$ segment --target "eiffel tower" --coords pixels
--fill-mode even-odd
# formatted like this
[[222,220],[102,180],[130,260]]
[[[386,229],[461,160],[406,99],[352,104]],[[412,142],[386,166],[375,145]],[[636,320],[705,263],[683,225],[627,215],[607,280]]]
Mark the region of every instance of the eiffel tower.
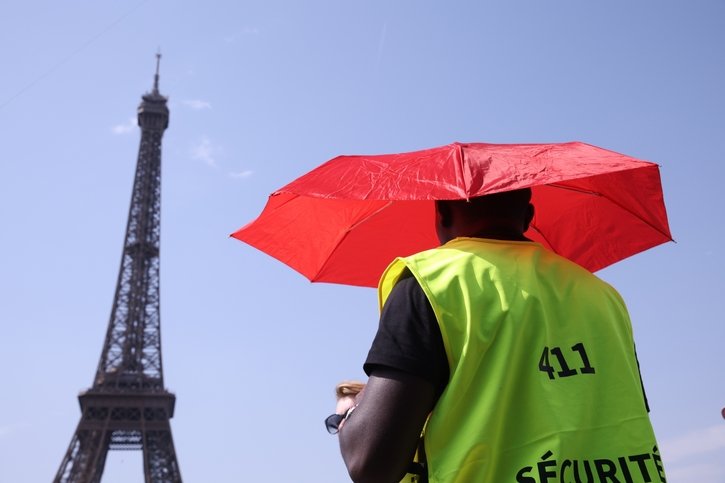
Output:
[[160,54],[157,54],[156,72],[152,91],[143,95],[138,110],[138,124],[141,130],[141,139],[119,274],[106,337],[92,387],[79,395],[81,418],[53,483],[100,483],[108,450],[142,450],[145,483],[174,483],[181,482],[169,421],[174,412],[175,396],[164,388],[161,352],[159,298],[160,194],[161,139],[169,120],[167,98],[161,95],[158,89]]

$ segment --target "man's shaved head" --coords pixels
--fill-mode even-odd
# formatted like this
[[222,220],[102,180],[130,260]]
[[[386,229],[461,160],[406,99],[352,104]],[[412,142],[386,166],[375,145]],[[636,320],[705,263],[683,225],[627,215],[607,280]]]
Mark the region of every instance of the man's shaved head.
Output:
[[533,207],[531,203],[531,188],[503,192],[472,198],[468,200],[436,200],[437,223],[438,233],[442,243],[458,236],[478,236],[496,238],[519,239],[528,228],[530,222],[533,217]]

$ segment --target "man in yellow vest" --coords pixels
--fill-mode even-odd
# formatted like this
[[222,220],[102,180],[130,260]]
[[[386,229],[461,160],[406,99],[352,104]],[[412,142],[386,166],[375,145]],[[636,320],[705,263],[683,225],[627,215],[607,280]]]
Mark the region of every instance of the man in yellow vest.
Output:
[[664,470],[648,414],[649,410],[642,386],[629,316],[621,297],[612,287],[577,265],[524,238],[533,214],[530,190],[524,189],[465,200],[436,202],[436,229],[443,246],[394,261],[382,276],[379,287],[381,322],[364,367],[370,378],[363,393],[346,408],[337,408],[344,416],[339,433],[341,451],[353,482],[383,483],[399,481],[413,457],[425,424],[424,444],[430,483],[665,482]]

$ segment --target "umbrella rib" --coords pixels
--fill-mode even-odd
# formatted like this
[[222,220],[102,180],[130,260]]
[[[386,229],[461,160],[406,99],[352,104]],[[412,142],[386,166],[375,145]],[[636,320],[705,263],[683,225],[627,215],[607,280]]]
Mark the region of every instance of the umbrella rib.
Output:
[[332,256],[351,231],[377,215],[381,212],[389,207],[393,204],[393,201],[388,201],[387,203],[364,218],[360,220],[346,229],[343,234],[335,244],[333,249],[328,254],[324,262],[311,279],[311,281],[315,281],[324,270],[330,261]]
[[659,227],[655,226],[651,223],[614,200],[606,196],[600,195],[621,209],[633,215],[633,216],[641,221],[651,228],[665,237],[670,241],[674,241],[670,234],[667,233],[660,229]]
[[458,166],[461,177],[463,180],[463,189],[466,201],[470,199],[470,179],[471,177],[470,168],[465,162],[464,156],[465,156],[462,146],[459,143],[454,144],[456,152],[456,157],[458,162]]
[[[345,236],[351,231],[372,218],[384,210],[390,207],[393,203],[393,201],[388,201],[386,204],[367,216],[356,223],[352,225],[345,230]],[[344,235],[343,238],[344,240]]]
[[560,189],[568,190],[580,193],[604,197],[602,193],[590,190],[585,190],[585,189],[568,186],[554,183],[543,185]]
[[556,184],[550,184],[546,186],[562,189],[564,189],[581,193],[602,197],[622,210],[627,212],[645,224],[671,241],[674,241],[670,234],[666,233],[659,228],[632,211],[613,199],[599,192]]
[[534,230],[541,238],[551,249],[553,252],[558,253],[548,238],[532,223],[529,228]]

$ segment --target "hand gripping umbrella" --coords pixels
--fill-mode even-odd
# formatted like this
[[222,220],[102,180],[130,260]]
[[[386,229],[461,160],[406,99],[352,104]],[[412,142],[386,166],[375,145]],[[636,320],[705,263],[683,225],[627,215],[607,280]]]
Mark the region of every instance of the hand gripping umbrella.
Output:
[[399,154],[336,157],[272,193],[259,217],[231,235],[283,262],[313,281],[375,287],[384,269],[395,257],[406,256],[438,245],[434,223],[434,200],[463,199],[499,192],[531,187],[535,216],[526,236],[591,271],[595,271],[642,251],[671,240],[657,165],[580,142],[556,144],[511,144],[457,143],[425,150]]

